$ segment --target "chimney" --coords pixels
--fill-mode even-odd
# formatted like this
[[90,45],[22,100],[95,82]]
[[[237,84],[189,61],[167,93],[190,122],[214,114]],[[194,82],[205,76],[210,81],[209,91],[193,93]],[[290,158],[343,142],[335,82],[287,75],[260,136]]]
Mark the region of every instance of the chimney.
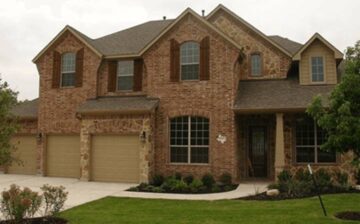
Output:
[[205,15],[205,10],[203,8],[202,13],[203,18]]
[[166,20],[166,16],[163,16],[163,20]]

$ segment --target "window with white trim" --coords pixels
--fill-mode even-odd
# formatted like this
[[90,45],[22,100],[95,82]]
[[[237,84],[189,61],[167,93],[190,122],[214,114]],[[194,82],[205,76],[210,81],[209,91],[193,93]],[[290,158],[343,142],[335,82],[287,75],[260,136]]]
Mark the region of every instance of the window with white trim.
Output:
[[194,42],[186,42],[181,45],[180,50],[181,80],[198,80],[199,78],[199,68],[200,52],[200,48],[198,43]]
[[132,61],[118,61],[117,68],[117,90],[120,91],[126,91],[133,90],[133,86],[134,68],[134,62]]
[[75,86],[76,65],[76,54],[71,52],[67,52],[69,53],[64,53],[61,58],[61,86],[64,87],[70,87]]
[[260,54],[259,53],[255,53],[251,55],[251,76],[261,76],[262,74],[262,59]]
[[319,56],[315,57],[311,57],[311,70],[312,76],[311,74],[312,80],[312,82],[323,82],[324,80],[324,66],[323,57]]
[[209,163],[209,119],[203,117],[191,116],[183,116],[170,119],[170,163]]
[[336,163],[336,152],[329,152],[320,150],[320,146],[323,144],[326,139],[326,132],[316,125],[316,123],[313,119],[305,117],[297,119],[296,124],[296,163]]

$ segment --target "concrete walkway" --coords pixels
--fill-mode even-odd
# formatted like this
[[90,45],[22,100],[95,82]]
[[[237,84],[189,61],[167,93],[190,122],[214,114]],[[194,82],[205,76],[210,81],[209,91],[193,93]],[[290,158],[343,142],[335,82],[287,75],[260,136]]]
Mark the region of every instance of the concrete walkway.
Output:
[[185,200],[210,200],[233,199],[246,196],[265,191],[266,187],[269,183],[262,182],[250,183],[241,183],[237,189],[229,192],[208,194],[177,194],[130,192],[125,190],[138,184],[113,183],[91,182],[84,182],[71,178],[63,178],[45,177],[26,175],[22,175],[0,174],[0,190],[9,189],[10,184],[16,184],[22,187],[28,187],[35,191],[40,191],[40,187],[45,184],[49,184],[55,186],[63,185],[69,193],[65,206],[66,209],[108,196],[139,198]]

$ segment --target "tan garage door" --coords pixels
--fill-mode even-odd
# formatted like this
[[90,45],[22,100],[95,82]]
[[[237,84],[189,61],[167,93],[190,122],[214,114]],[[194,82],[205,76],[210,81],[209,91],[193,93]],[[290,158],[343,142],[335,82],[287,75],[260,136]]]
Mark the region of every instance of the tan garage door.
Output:
[[37,156],[36,137],[34,136],[16,136],[11,139],[11,144],[15,146],[17,149],[13,152],[13,156],[18,159],[22,162],[21,164],[13,163],[8,169],[8,173],[13,174],[36,174],[36,160]]
[[97,181],[122,182],[136,183],[139,182],[139,140],[138,136],[127,136],[108,135],[104,136],[92,136],[92,155],[91,160],[92,170],[92,180]]
[[80,140],[79,136],[64,135],[62,136],[47,136],[47,176],[60,177],[72,177],[76,178],[80,177]]

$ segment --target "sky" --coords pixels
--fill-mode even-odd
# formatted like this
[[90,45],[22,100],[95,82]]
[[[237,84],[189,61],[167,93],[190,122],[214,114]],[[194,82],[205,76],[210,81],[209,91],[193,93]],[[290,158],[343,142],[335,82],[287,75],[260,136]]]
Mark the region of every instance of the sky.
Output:
[[133,0],[129,1],[111,0],[0,0],[0,76],[2,80],[8,82],[11,88],[19,92],[19,100],[38,98],[39,77],[36,67],[32,60],[61,30],[67,23],[91,38],[96,38],[151,20],[160,20],[164,15],[168,18],[175,18],[188,7],[200,14],[203,8],[206,15],[219,4],[222,4],[263,32],[268,35],[280,35],[303,44],[317,31],[343,52],[347,46],[353,46],[357,40],[360,40],[360,0],[300,0],[296,1],[284,0],[208,0],[204,1],[196,0]]

